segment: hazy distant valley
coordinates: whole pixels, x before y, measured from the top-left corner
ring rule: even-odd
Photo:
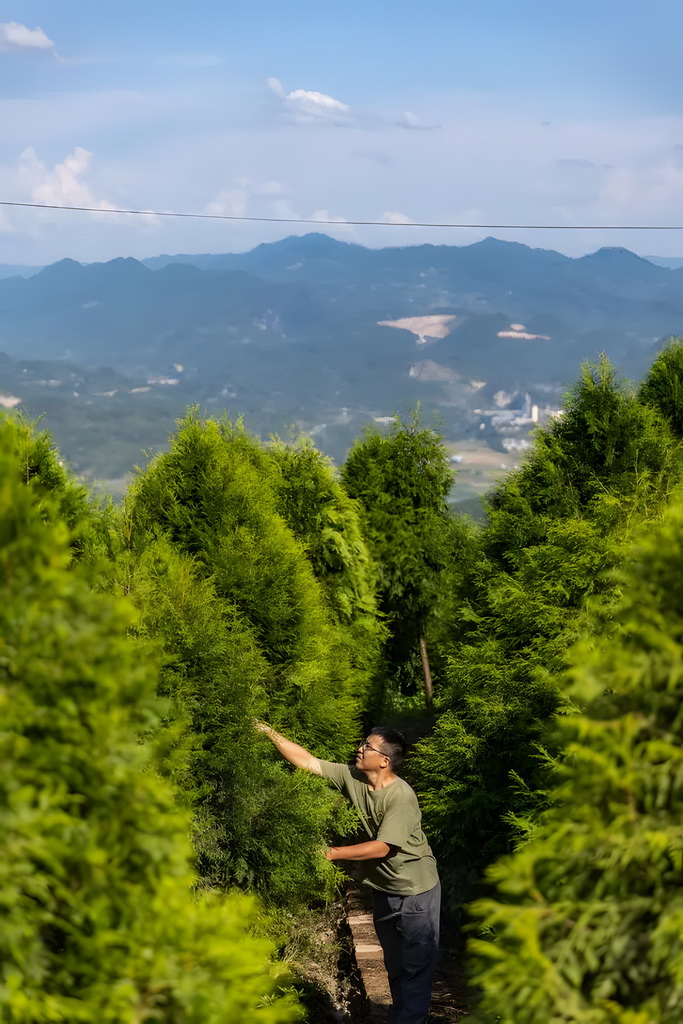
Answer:
[[[515,462],[533,424],[551,416],[582,361],[605,351],[626,376],[639,377],[666,336],[683,333],[683,267],[651,263],[624,249],[604,249],[581,259],[492,239],[464,247],[427,245],[372,250],[313,234],[262,245],[245,254],[160,256],[141,262],[128,258],[85,266],[66,260],[27,276],[5,276],[0,287],[0,403],[43,418],[77,472],[115,484],[160,446],[187,404],[198,403],[211,414],[243,414],[249,428],[261,434],[307,430],[322,449],[338,460],[365,423],[407,410],[420,400],[427,421],[436,419],[454,454],[462,456],[460,498],[487,487],[494,475]]]

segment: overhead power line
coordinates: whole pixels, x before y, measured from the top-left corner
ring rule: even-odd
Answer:
[[[369,220],[344,220],[336,221],[317,218],[276,217],[199,213],[108,208],[103,209],[83,206],[69,206],[53,204],[41,204],[0,200],[0,206],[22,208],[106,214],[122,214],[129,215],[245,222],[308,224],[323,225],[328,227],[339,226],[419,227],[423,228],[545,230],[608,230],[679,231],[683,230],[683,225],[606,225],[602,224],[580,225],[554,224],[490,224],[447,222],[383,221]]]

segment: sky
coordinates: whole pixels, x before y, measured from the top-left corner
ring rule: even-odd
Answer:
[[[7,1],[0,9],[0,201],[90,207],[102,212],[46,211],[0,205],[0,263],[42,265],[67,257],[86,262],[163,253],[241,252],[263,242],[315,230],[372,247],[425,243],[467,245],[489,235],[578,256],[606,245],[624,246],[641,254],[683,257],[683,231],[567,230],[573,225],[683,225],[683,94],[680,65],[683,12],[682,0],[541,0],[347,0],[343,3],[251,0],[250,5],[200,0],[194,4],[151,0],[96,4],[91,0]],[[290,218],[292,224],[135,216],[105,212],[114,209]],[[417,227],[410,222],[558,225],[543,230]],[[350,226],[352,220],[381,221],[381,226]],[[303,219],[322,219],[322,227],[297,222]]]

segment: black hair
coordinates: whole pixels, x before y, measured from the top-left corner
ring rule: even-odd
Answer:
[[[381,738],[383,751],[390,759],[392,772],[400,766],[404,758],[406,750],[406,742],[402,733],[389,727],[380,726],[369,729],[368,736],[376,736]]]

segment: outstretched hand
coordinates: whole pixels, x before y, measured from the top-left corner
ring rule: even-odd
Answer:
[[[272,731],[271,727],[268,724],[257,719],[253,719],[253,725],[256,730],[267,735]]]

